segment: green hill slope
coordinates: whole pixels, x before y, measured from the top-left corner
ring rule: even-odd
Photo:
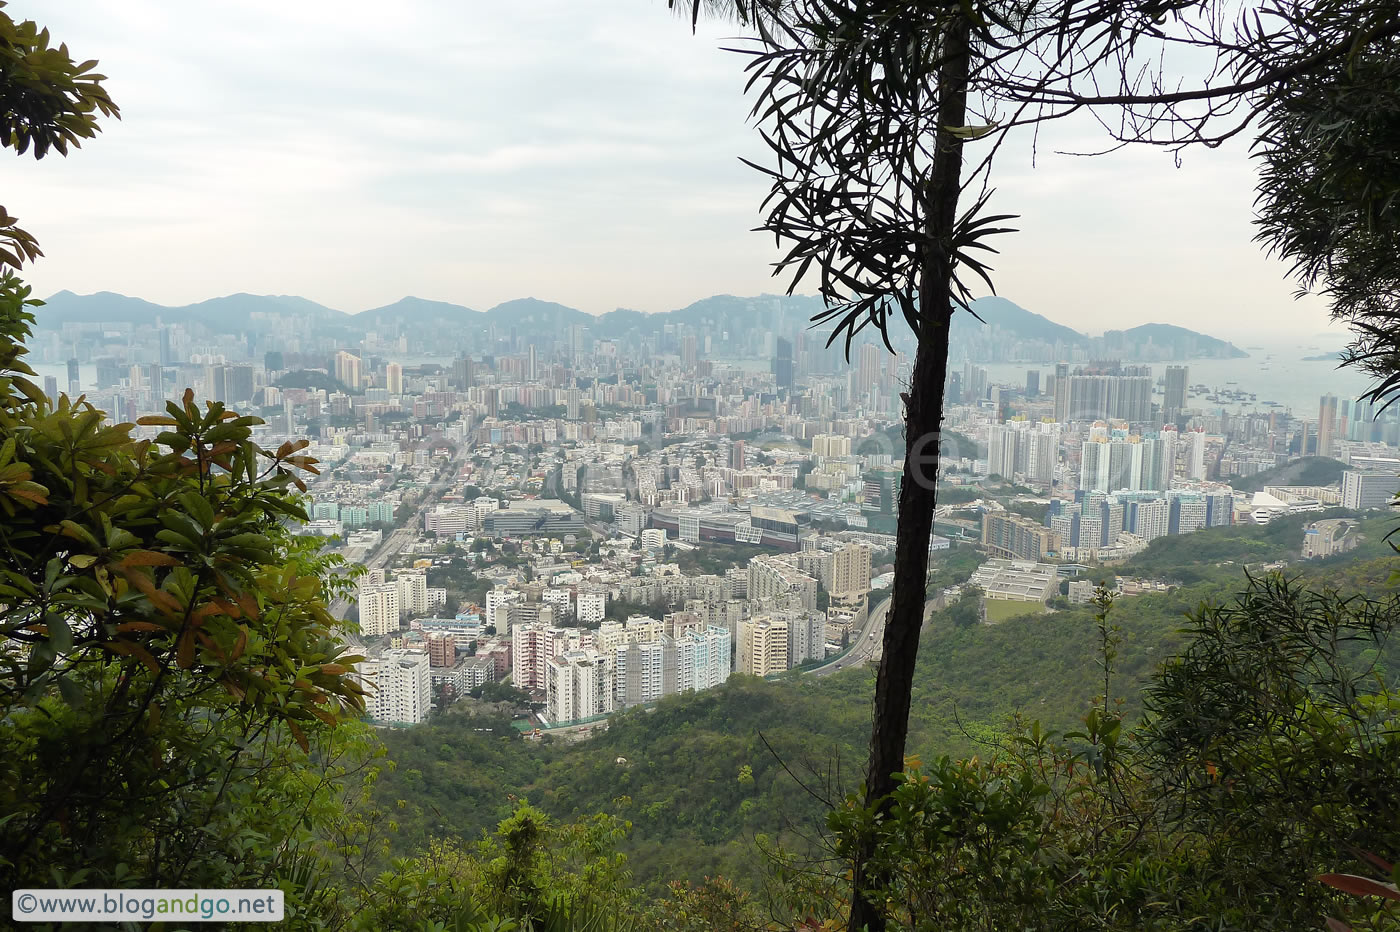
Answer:
[[[871,669],[855,669],[819,679],[792,674],[772,682],[737,675],[720,689],[665,700],[652,711],[632,710],[614,717],[607,732],[578,744],[532,743],[472,730],[482,723],[462,716],[447,716],[430,725],[384,734],[389,756],[398,766],[380,779],[378,800],[400,823],[396,847],[413,851],[435,835],[475,838],[509,813],[513,795],[525,797],[554,815],[570,818],[607,810],[631,820],[635,829],[624,846],[638,880],[656,891],[663,882],[717,874],[753,879],[756,836],[803,846],[820,833],[826,807],[797,781],[829,800],[857,787],[862,776],[874,681]],[[1087,606],[1071,610],[1010,619],[994,626],[955,626],[946,615],[936,615],[923,636],[915,684],[909,751],[924,758],[993,754],[1015,715],[1061,730],[1074,726],[1102,686],[1093,613]],[[1121,599],[1112,613],[1123,634],[1113,691],[1134,718],[1141,713],[1140,692],[1159,664],[1184,646],[1184,614],[1203,601],[1224,601],[1241,588],[1241,560],[1227,568],[1208,567],[1190,584],[1166,593]],[[1195,553],[1273,561],[1296,555],[1302,532],[1294,520],[1259,528],[1220,528],[1173,540],[1190,541]],[[1388,528],[1384,519],[1363,524],[1365,541],[1356,552],[1297,570],[1326,583],[1344,580],[1348,589],[1379,591],[1395,562],[1381,539]],[[1163,572],[1179,567],[1177,550],[1158,546],[1155,560]]]

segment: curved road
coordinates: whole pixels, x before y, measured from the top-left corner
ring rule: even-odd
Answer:
[[[810,675],[823,676],[871,661],[879,660],[883,643],[884,624],[892,599],[887,595],[882,602],[870,611],[865,625],[853,635],[850,648],[843,654],[837,656],[827,663],[806,672]],[[930,614],[942,607],[943,597],[925,601],[923,622],[927,623]]]

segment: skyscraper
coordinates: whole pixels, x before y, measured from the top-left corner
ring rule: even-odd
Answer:
[[[1040,372],[1037,370],[1029,370],[1026,374],[1026,386],[1025,393],[1027,398],[1034,398],[1038,397],[1040,388]]]
[[[335,359],[335,377],[349,389],[356,390],[361,387],[361,357],[343,350],[337,352]]]
[[[71,358],[67,361],[68,393],[71,398],[76,398],[81,392],[81,384],[79,366],[79,362],[77,358]]]
[[[402,395],[403,391],[403,370],[401,365],[397,363],[389,363],[386,367],[386,379],[385,386],[388,392],[392,396]]]
[[[1163,420],[1174,423],[1186,406],[1186,397],[1189,374],[1187,366],[1168,366],[1165,371],[1165,385],[1163,407]]]
[[[773,367],[776,383],[779,389],[791,388],[793,384],[793,369],[792,344],[789,340],[780,337],[776,339]]]
[[[1326,394],[1320,399],[1316,453],[1320,456],[1331,456],[1333,442],[1336,438],[1338,410],[1338,397],[1332,394]]]

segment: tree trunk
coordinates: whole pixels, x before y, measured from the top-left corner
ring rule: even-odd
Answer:
[[[903,770],[914,670],[923,618],[929,550],[936,497],[939,442],[947,367],[953,291],[953,259],[951,243],[961,188],[962,139],[942,128],[964,126],[966,118],[970,23],[959,15],[945,34],[938,86],[938,144],[923,192],[928,240],[920,274],[920,324],[915,361],[906,401],[906,454],[899,500],[894,587],[883,635],[883,650],[877,678],[865,802],[887,813],[896,784],[892,775]],[[863,892],[882,889],[885,879],[867,867],[874,850],[874,838],[867,836],[857,846],[853,877],[854,889],[849,932],[884,932],[885,912]]]

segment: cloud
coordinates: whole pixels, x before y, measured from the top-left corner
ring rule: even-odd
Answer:
[[[4,203],[39,236],[48,254],[30,276],[39,292],[115,290],[173,304],[236,291],[297,294],[349,310],[382,305],[412,292],[481,307],[524,294],[539,294],[598,313],[620,306],[662,311],[711,294],[773,291],[770,264],[780,255],[770,236],[752,232],[767,185],[736,157],[764,158],[747,116],[742,57],[719,49],[734,27],[704,24],[697,36],[659,0],[530,0],[493,4],[327,2],[323,0],[177,3],[14,0],[8,12],[41,20],[79,56],[99,58],[124,117],[70,158],[4,163]],[[1137,150],[1100,159],[1057,157],[1052,150],[1094,145],[1092,128],[1079,125],[1048,130],[1033,168],[1027,143],[999,164],[997,204],[1020,215],[1022,232],[1002,238],[998,290],[1022,305],[1086,330],[1161,320],[1216,331],[1228,326],[1318,330],[1324,315],[1316,305],[1295,305],[1282,269],[1249,242],[1250,167],[1241,148],[1190,155],[1180,170],[1161,151]]]

